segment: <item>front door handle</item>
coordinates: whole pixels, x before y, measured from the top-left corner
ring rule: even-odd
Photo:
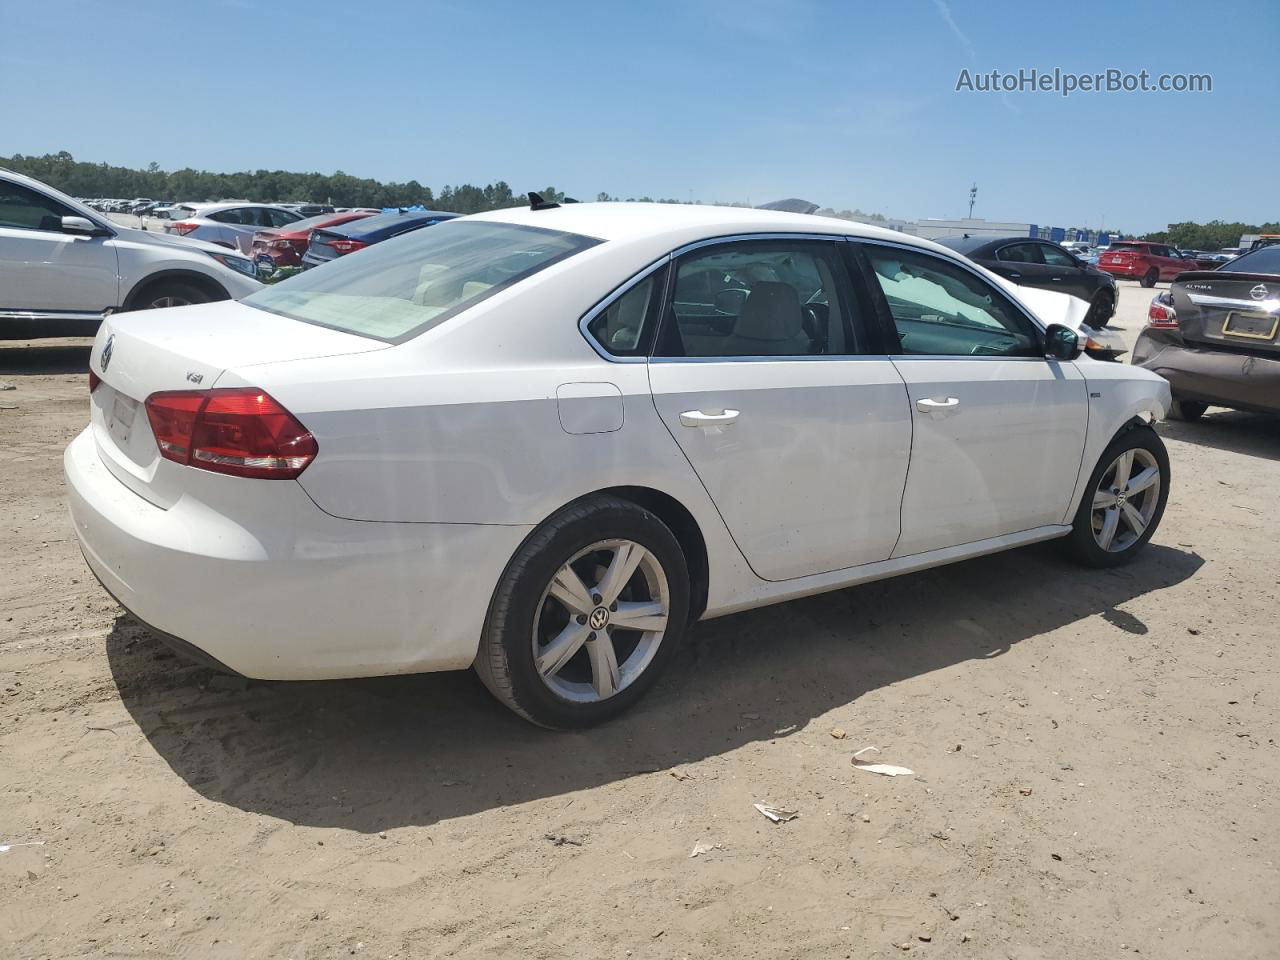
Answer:
[[[739,418],[740,411],[732,409],[722,409],[717,412],[710,412],[699,410],[685,411],[680,414],[680,421],[683,426],[690,427],[697,427],[718,426],[732,424]]]
[[[959,399],[954,397],[944,398],[924,398],[916,401],[916,407],[918,411],[936,416],[942,416],[956,411],[960,403]]]
[[[1012,280],[1016,280],[1021,279],[1021,273],[1014,271],[1010,271],[1007,273],[1007,277]]]

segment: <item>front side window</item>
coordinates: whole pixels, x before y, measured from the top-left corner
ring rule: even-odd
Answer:
[[[302,321],[394,343],[403,342],[489,297],[566,258],[602,242],[594,238],[540,228],[489,221],[455,221],[418,230],[328,263],[324,269],[307,271],[249,296],[242,303]]]
[[[297,222],[301,219],[302,215],[283,210],[271,209],[264,209],[261,211],[264,215],[268,226],[275,228],[282,227]]]
[[[59,202],[21,185],[0,180],[0,227],[54,231],[62,231],[61,217],[75,214]]]
[[[900,341],[901,354],[939,356],[1041,356],[1039,338],[1033,325],[999,291],[971,272],[932,255],[902,249],[868,245],[863,249],[885,298]]]
[[[1025,243],[1011,244],[1000,249],[997,256],[1002,261],[1028,263],[1044,263],[1040,253],[1041,245],[1029,242]]]
[[[846,355],[858,352],[853,338],[852,304],[835,244],[823,241],[764,240],[731,242],[689,253],[676,262],[671,304],[665,316],[657,355],[671,357],[798,357],[820,355]]]
[[[1048,265],[1058,267],[1074,267],[1078,265],[1076,261],[1066,252],[1055,247],[1045,245],[1041,245],[1040,247],[1044,262]]]

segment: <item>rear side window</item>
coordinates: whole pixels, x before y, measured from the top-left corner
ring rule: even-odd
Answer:
[[[264,209],[260,211],[264,216],[268,226],[277,228],[300,221],[302,215],[288,211],[275,209]]]
[[[856,354],[852,302],[842,263],[833,243],[809,240],[736,241],[698,250],[681,257],[676,263],[670,307],[666,312],[656,354],[664,357],[717,358],[750,357],[791,357]]]
[[[1040,244],[1028,243],[1009,244],[998,251],[997,258],[1001,261],[1029,263],[1043,263]]]
[[[252,215],[253,211],[242,208],[233,208],[228,210],[218,211],[210,214],[209,219],[225,224],[244,225],[254,225],[256,221]]]
[[[615,356],[646,356],[663,292],[665,270],[659,269],[650,273],[598,312],[587,324],[587,330],[602,349]]]
[[[421,229],[303,273],[249,296],[242,303],[302,321],[399,344],[554,264],[602,242],[594,238],[559,231],[488,221],[455,221]]]
[[[75,215],[72,211],[56,201],[26,187],[0,180],[0,227],[54,231],[61,231],[61,216]]]

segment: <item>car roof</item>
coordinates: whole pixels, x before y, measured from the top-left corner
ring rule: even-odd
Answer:
[[[605,240],[643,240],[663,238],[678,239],[683,236],[706,237],[749,233],[794,232],[849,235],[909,242],[916,245],[933,247],[931,243],[875,226],[839,219],[761,209],[691,204],[672,204],[641,202],[592,202],[562,204],[554,208],[534,210],[528,207],[514,207],[475,215],[468,219],[496,221],[563,231]]]

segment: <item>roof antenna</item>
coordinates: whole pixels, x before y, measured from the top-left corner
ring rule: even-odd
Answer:
[[[560,204],[553,201],[546,201],[539,193],[530,191],[527,195],[529,200],[530,209],[536,211],[560,207]]]

